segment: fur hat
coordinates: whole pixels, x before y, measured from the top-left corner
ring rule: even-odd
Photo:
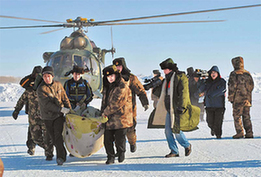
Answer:
[[[74,65],[72,71],[70,72],[74,73],[75,72],[80,74],[84,74],[84,68],[80,67],[76,65]]]
[[[108,66],[103,69],[103,75],[106,77],[113,74],[119,74],[119,72],[116,67],[115,65],[110,65]]]
[[[32,72],[31,77],[34,78],[38,75],[36,74],[42,73],[42,67],[40,66],[35,66]]]
[[[125,68],[126,71],[130,73],[131,72],[127,67],[125,60],[125,58],[123,57],[118,57],[120,58],[115,58],[113,61],[113,65],[117,66],[122,65],[123,67],[123,71]]]
[[[242,57],[241,56],[237,56],[239,57],[236,57],[231,60],[232,62],[232,64],[235,70],[242,69],[244,69],[244,61]]]
[[[199,74],[198,75],[196,71],[192,73],[191,76],[194,77],[200,77]]]
[[[176,65],[171,58],[169,58],[164,61],[160,63],[160,66],[162,70],[167,69],[173,70],[171,71],[177,70],[177,66]]]
[[[43,76],[45,74],[52,74],[50,75],[54,76],[54,72],[52,67],[50,66],[45,66],[42,71]]]
[[[187,75],[189,76],[193,76],[194,72],[194,71],[193,67],[189,67],[188,69],[187,67]]]

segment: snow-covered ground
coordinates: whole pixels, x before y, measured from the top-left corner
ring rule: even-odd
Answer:
[[[0,155],[5,165],[4,177],[18,177],[22,176],[26,177],[57,176],[69,177],[74,176],[90,176],[94,177],[121,176],[181,176],[188,177],[197,176],[202,177],[209,176],[213,177],[218,176],[239,176],[246,177],[261,176],[261,117],[259,112],[261,109],[261,93],[253,93],[253,106],[251,109],[251,114],[255,139],[239,139],[235,140],[231,138],[235,133],[231,104],[227,102],[224,122],[222,139],[217,139],[210,135],[210,131],[205,122],[200,122],[198,130],[191,132],[185,133],[189,141],[192,145],[192,152],[190,156],[184,157],[184,149],[179,145],[180,157],[174,158],[163,158],[170,151],[166,141],[163,129],[147,129],[147,122],[149,115],[152,110],[152,105],[148,111],[144,112],[138,100],[137,149],[136,153],[131,153],[127,144],[126,160],[122,163],[117,162],[112,165],[105,165],[106,155],[104,148],[100,149],[97,153],[89,157],[82,159],[68,156],[67,160],[63,166],[57,166],[56,161],[45,161],[44,151],[37,146],[35,155],[31,156],[26,153],[27,149],[25,144],[26,140],[28,123],[27,116],[22,110],[17,120],[14,120],[11,116],[13,110],[16,102],[22,92],[18,84],[0,84]],[[96,99],[91,104],[99,109],[100,106],[100,100]],[[8,94],[2,90],[9,90]]]

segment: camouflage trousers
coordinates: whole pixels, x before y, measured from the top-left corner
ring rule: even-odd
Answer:
[[[30,130],[30,126],[28,127],[27,138],[26,144],[29,150],[30,149],[34,149],[36,145],[37,144],[33,141]]]
[[[128,128],[127,127],[127,132],[126,134],[128,141],[130,145],[135,145],[136,143],[137,136],[136,135],[136,127],[137,121],[136,123],[136,118],[133,118],[133,126]]]
[[[28,138],[27,145],[29,149],[29,146],[33,146],[31,147],[34,148],[36,144],[41,147],[45,150],[45,156],[53,156],[53,146],[50,138],[46,131],[46,128],[44,122],[40,117],[36,115],[32,116],[29,115],[29,123]],[[33,142],[34,143],[30,142],[30,137],[31,135],[31,139]]]
[[[244,106],[235,104],[234,106],[233,104],[233,110],[234,124],[236,131],[237,134],[243,134],[245,129],[246,134],[253,135],[252,126],[252,124],[250,118],[250,107],[248,106]],[[242,125],[242,121],[243,119],[243,123]]]

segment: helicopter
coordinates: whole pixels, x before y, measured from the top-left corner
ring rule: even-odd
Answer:
[[[179,21],[157,22],[129,22],[131,21],[166,17],[193,14],[212,12],[230,10],[248,8],[257,7],[261,6],[261,4],[257,4],[253,5],[241,6],[214,9],[202,10],[185,12],[165,14],[156,15],[121,19],[102,21],[95,22],[94,18],[89,20],[86,18],[78,17],[74,20],[70,19],[66,19],[66,23],[55,21],[37,19],[17,17],[11,16],[0,15],[1,18],[6,18],[26,20],[46,22],[53,23],[57,23],[59,24],[46,25],[20,26],[0,27],[0,29],[34,28],[49,28],[53,27],[58,29],[41,33],[44,34],[52,32],[66,28],[73,28],[74,30],[69,37],[65,36],[60,43],[60,50],[53,52],[43,52],[43,59],[47,66],[52,66],[54,69],[55,78],[54,79],[59,81],[63,84],[67,80],[71,78],[66,73],[72,69],[74,65],[77,65],[84,68],[86,72],[82,77],[87,80],[92,88],[94,94],[96,98],[101,98],[102,84],[102,71],[104,67],[105,63],[105,57],[106,53],[111,53],[113,59],[114,57],[115,49],[112,43],[112,48],[108,50],[99,48],[94,41],[90,40],[86,34],[84,28],[102,26],[127,25],[136,25],[159,24],[191,23],[202,23],[219,22],[223,22],[226,20],[213,20],[191,21]]]

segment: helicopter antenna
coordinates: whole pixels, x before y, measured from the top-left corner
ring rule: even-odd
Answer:
[[[112,46],[111,50],[112,56],[112,61],[114,58],[115,48],[113,46],[113,36],[112,25],[111,28],[111,42]]]

